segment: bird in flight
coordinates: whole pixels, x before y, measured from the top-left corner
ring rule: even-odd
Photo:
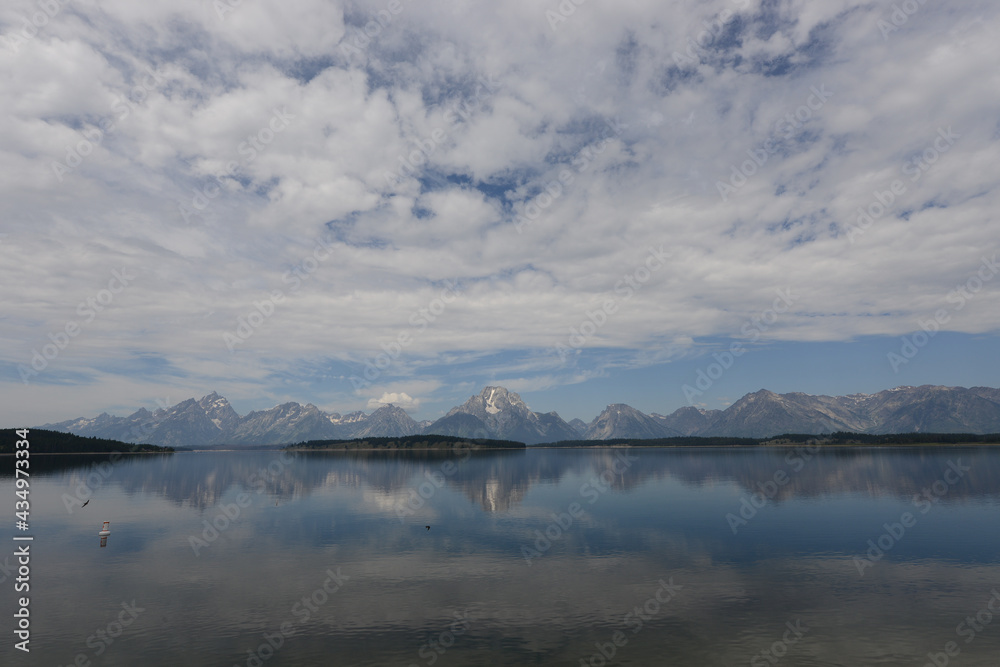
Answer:
[[[81,507],[86,507],[87,504],[89,504],[90,500],[89,498]]]

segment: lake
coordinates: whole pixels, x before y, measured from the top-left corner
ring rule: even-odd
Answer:
[[[1000,448],[941,448],[781,449],[777,448],[563,449],[445,454],[213,452],[119,458],[35,455],[31,459],[31,653],[16,651],[9,627],[15,609],[11,547],[2,551],[5,634],[0,660],[5,665],[431,666],[502,665],[952,665],[996,667],[1000,656]],[[13,507],[12,457],[1,457],[3,506]],[[111,524],[105,547],[97,534],[104,520]]]

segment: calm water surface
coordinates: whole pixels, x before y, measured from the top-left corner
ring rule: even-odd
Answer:
[[[471,456],[241,453],[219,452],[127,457],[98,473],[93,465],[107,457],[32,456],[31,654],[14,651],[10,620],[15,609],[12,575],[0,571],[6,635],[0,648],[2,665],[238,665],[253,666],[366,665],[915,665],[997,666],[1000,662],[1000,466],[1000,449],[830,449],[808,460],[787,449],[599,449],[480,453]],[[0,495],[13,514],[12,459],[4,456]],[[96,532],[109,520],[112,534],[102,549]],[[82,510],[73,496],[89,494],[92,502]]]

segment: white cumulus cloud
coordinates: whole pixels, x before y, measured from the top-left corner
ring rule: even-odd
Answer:
[[[412,397],[408,394],[404,392],[384,392],[381,397],[368,399],[367,409],[377,409],[385,405],[392,404],[403,409],[408,411],[417,409],[420,404],[420,400]]]

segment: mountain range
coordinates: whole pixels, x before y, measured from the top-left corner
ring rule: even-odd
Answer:
[[[82,418],[36,427],[134,443],[179,446],[284,444],[312,440],[433,434],[515,440],[531,444],[564,440],[605,440],[619,438],[656,438],[686,436],[720,436],[762,438],[785,433],[826,433],[844,431],[875,434],[921,432],[960,433],[1000,433],[1000,389],[985,387],[964,388],[926,385],[918,387],[906,386],[876,393],[841,396],[818,396],[801,393],[777,394],[763,389],[744,396],[724,410],[708,410],[687,406],[668,415],[646,414],[626,404],[611,404],[588,424],[577,418],[567,423],[555,412],[541,413],[532,411],[516,393],[490,385],[434,422],[418,422],[396,405],[384,405],[370,414],[358,411],[344,415],[325,412],[311,404],[286,403],[264,411],[253,411],[240,417],[225,398],[214,392],[198,400],[192,399],[152,412],[143,408],[124,418],[103,413],[95,418]]]

